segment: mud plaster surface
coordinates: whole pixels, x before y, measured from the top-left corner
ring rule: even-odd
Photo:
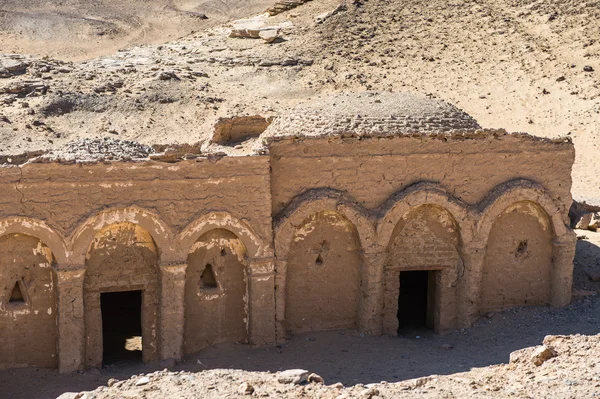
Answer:
[[[2,187],[0,230],[5,234],[18,233],[39,237],[52,251],[58,276],[58,352],[60,369],[67,372],[102,363],[100,292],[143,290],[143,356],[145,361],[177,359],[215,342],[231,341],[265,345],[303,331],[354,328],[374,335],[392,331],[397,320],[393,317],[397,277],[383,274],[385,270],[436,270],[435,330],[442,331],[470,325],[481,313],[481,277],[487,248],[514,253],[514,243],[498,244],[494,231],[505,209],[527,216],[540,207],[544,212],[533,213],[536,222],[518,238],[530,240],[533,250],[540,235],[536,227],[545,217],[549,238],[539,241],[551,244],[538,250],[551,262],[538,266],[550,274],[550,291],[534,289],[535,302],[562,306],[570,301],[574,237],[568,227],[567,211],[571,203],[569,177],[574,154],[571,142],[542,140],[522,135],[496,134],[490,131],[438,136],[281,138],[269,143],[269,154],[245,157],[200,158],[172,163],[153,161],[82,164],[33,164],[0,168]],[[214,271],[217,288],[214,293],[196,288],[208,263]],[[522,287],[516,292],[507,292],[509,307],[529,300],[529,287]],[[402,237],[410,237],[425,256],[406,250]],[[538,205],[521,209],[512,205],[526,200]],[[505,273],[504,268],[487,268],[497,274]]]

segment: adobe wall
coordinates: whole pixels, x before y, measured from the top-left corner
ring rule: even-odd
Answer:
[[[532,202],[518,202],[505,209],[495,222],[490,232],[483,270],[481,311],[499,310],[524,304],[533,305],[546,304],[550,302],[551,290],[552,255],[552,227],[545,212]]]
[[[158,250],[150,234],[138,225],[120,222],[106,226],[96,234],[90,246],[85,263],[84,294],[86,342],[86,366],[101,367],[103,355],[102,318],[100,297],[102,293],[135,290],[142,290],[142,352],[144,361],[149,362],[158,359],[158,341],[159,285]]]
[[[35,288],[26,278],[29,263],[39,265],[51,283],[39,305],[55,304],[53,314],[33,319],[15,314],[0,305],[0,323],[11,331],[21,323],[56,327],[54,341],[41,343],[43,358],[35,358],[27,343],[36,337],[1,334],[0,359],[11,359],[0,367],[38,365],[69,371],[102,364],[102,341],[99,296],[102,292],[143,290],[143,360],[168,363],[216,342],[246,342],[256,345],[270,344],[302,331],[354,328],[369,334],[396,333],[400,272],[412,270],[435,271],[434,329],[439,332],[468,326],[487,310],[527,304],[565,305],[570,301],[575,237],[568,225],[573,147],[570,142],[541,140],[526,136],[488,132],[458,135],[381,138],[341,138],[279,139],[268,142],[268,154],[242,157],[215,157],[169,163],[155,161],[84,164],[30,164],[0,169],[0,255],[0,284],[5,302],[11,280],[22,276],[28,293]],[[17,242],[15,237],[35,237]]]
[[[56,308],[51,320],[59,332],[52,342],[59,359],[52,363],[29,360],[22,355],[23,362],[13,361],[13,348],[28,347],[25,342],[0,347],[0,359],[9,359],[8,365],[58,366],[64,372],[102,364],[102,346],[100,292],[143,290],[143,356],[145,361],[168,361],[181,358],[184,342],[186,269],[189,261],[193,273],[198,239],[214,230],[225,229],[243,243],[246,280],[242,283],[246,316],[242,325],[249,341],[260,344],[275,341],[273,304],[274,270],[271,221],[269,159],[265,157],[226,157],[169,163],[151,161],[86,164],[34,164],[0,169],[0,189],[4,192],[0,202],[0,236],[16,233],[38,237],[50,250],[55,259],[54,271],[56,275]],[[12,276],[5,275],[0,282],[3,288]],[[17,254],[14,259],[25,262],[29,258]],[[209,322],[200,327],[205,331],[213,328]],[[249,300],[250,290],[260,293]],[[11,321],[11,330],[19,325]],[[209,343],[215,335],[207,334]]]
[[[270,211],[265,194],[269,192],[269,162],[265,157],[224,157],[213,162],[203,157],[195,161],[185,161],[174,164],[150,161],[145,162],[103,163],[86,165],[36,164],[0,169],[0,185],[3,195],[0,199],[0,217],[18,215],[43,220],[64,236],[69,236],[89,218],[106,209],[124,208],[133,204],[160,216],[160,220],[174,232],[182,231],[190,223],[211,211],[226,211],[243,219],[253,226],[257,234],[268,242],[271,238]],[[187,252],[176,257],[186,260]]]
[[[224,229],[215,229],[204,234],[194,244],[189,255],[186,275],[185,304],[184,354],[194,353],[209,345],[222,342],[248,343],[248,306],[246,250],[242,241],[233,233]]]
[[[449,135],[382,137],[316,137],[274,138],[268,142],[272,168],[272,191],[277,269],[276,294],[278,339],[291,333],[288,318],[289,278],[299,266],[292,264],[294,232],[307,218],[324,211],[335,212],[350,221],[357,231],[362,250],[363,262],[360,275],[360,302],[357,309],[359,329],[372,333],[394,333],[398,325],[396,316],[399,287],[398,275],[403,270],[436,270],[435,330],[440,332],[469,324],[486,309],[528,304],[545,304],[564,305],[570,301],[574,236],[568,225],[568,210],[572,202],[570,172],[574,157],[573,145],[569,142],[542,140],[529,136],[487,131]],[[502,218],[503,212],[521,200],[534,204],[547,220],[546,228],[520,226],[517,230],[508,228],[521,222]],[[525,261],[503,263],[507,257],[513,256],[522,240],[531,243]],[[492,298],[501,286],[507,291],[504,299]],[[527,277],[524,282],[513,284],[511,276]],[[530,277],[542,269],[542,283]],[[510,268],[528,270],[515,273]]]
[[[383,332],[394,335],[398,328],[398,298],[401,287],[399,281],[401,270],[419,270],[436,271],[437,289],[432,323],[436,331],[449,330],[458,327],[457,313],[457,282],[462,271],[463,267],[459,252],[460,244],[459,227],[451,214],[442,207],[429,205],[422,205],[411,208],[398,222],[387,247],[384,274]]]
[[[569,208],[572,200],[570,173],[574,155],[573,145],[566,143],[556,143],[511,135],[495,138],[491,135],[475,135],[465,138],[440,138],[427,136],[359,139],[355,138],[307,139],[273,141],[269,145],[272,161],[272,182],[273,214],[277,215],[294,197],[311,188],[327,187],[345,192],[365,209],[374,209],[380,206],[394,194],[411,185],[423,181],[438,182],[457,199],[469,204],[478,204],[497,186],[517,178],[530,180],[541,184],[562,207]]]
[[[286,297],[286,307],[285,311],[286,331],[290,333],[298,333],[308,331],[315,331],[353,329],[357,327],[358,307],[360,296],[360,275],[362,260],[360,244],[355,228],[345,217],[333,212],[321,212],[312,215],[297,228],[291,244],[287,265],[287,279],[284,289]]]
[[[35,237],[19,234],[11,234],[0,237],[0,307],[0,368],[20,366],[57,367],[56,281],[53,267],[53,258],[50,249]],[[16,283],[19,285],[18,289],[21,295],[11,299],[11,295]]]

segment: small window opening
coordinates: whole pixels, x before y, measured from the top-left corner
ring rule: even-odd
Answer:
[[[524,241],[520,241],[515,252],[515,256],[516,258],[520,258],[526,254],[528,246],[528,240],[522,240]]]
[[[25,302],[25,297],[23,294],[21,284],[23,283],[19,280],[20,281],[16,281],[12,290],[11,295],[9,301],[9,303],[16,304],[24,304]]]
[[[224,248],[222,249],[221,250],[220,255],[222,256],[226,256],[227,253],[225,248]]]
[[[211,264],[206,264],[205,268],[200,277],[201,282],[200,286],[202,287],[200,288],[217,288],[217,283],[213,268]]]
[[[316,262],[315,260],[315,265],[319,266],[323,265],[324,261],[320,253],[317,257]]]

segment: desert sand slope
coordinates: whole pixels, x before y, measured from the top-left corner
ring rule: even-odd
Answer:
[[[85,0],[66,0],[58,1],[36,0],[1,0],[0,5],[0,48],[2,52],[47,55],[62,59],[79,60],[113,53],[122,47],[139,44],[160,43],[187,35],[193,32],[254,13],[260,13],[276,0],[254,0],[250,1],[230,0],[130,0],[126,1],[110,0],[91,1]]]
[[[73,139],[105,135],[147,143],[191,143],[210,139],[216,119],[242,114],[276,116],[298,103],[328,92],[371,90],[407,91],[444,99],[458,106],[476,118],[483,127],[497,127],[549,137],[568,135],[575,142],[577,157],[573,172],[573,197],[600,205],[600,166],[595,157],[600,143],[600,2],[500,0],[459,1],[423,0],[408,1],[392,0],[349,1],[347,6],[325,20],[316,17],[338,7],[339,0],[313,1],[274,17],[258,19],[254,23],[281,26],[282,39],[269,44],[262,40],[230,38],[228,26],[217,26],[167,44],[130,47],[107,57],[72,63],[25,58],[18,61],[28,65],[24,73],[0,80],[0,151],[6,154],[60,146]],[[205,150],[231,151],[227,148],[205,146]],[[194,12],[205,8],[188,4]]]

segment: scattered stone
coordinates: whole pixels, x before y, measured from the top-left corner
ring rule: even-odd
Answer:
[[[588,229],[592,231],[598,231],[596,230],[600,229],[600,212],[596,212],[592,213],[590,221],[588,227]]]
[[[41,163],[53,161],[64,162],[94,162],[110,160],[126,161],[138,159],[148,159],[155,151],[152,147],[128,140],[122,140],[106,137],[105,138],[85,139],[68,143],[65,147],[47,153],[31,160],[34,163]]]
[[[48,86],[42,82],[38,81],[26,80],[27,81],[15,82],[10,84],[1,89],[0,88],[0,93],[10,94],[25,95],[30,95],[34,93],[47,94]]]
[[[279,383],[288,384],[292,383],[296,385],[301,384],[307,382],[309,374],[309,370],[299,369],[290,369],[279,373],[277,379]]]
[[[274,26],[268,26],[270,27],[254,28],[256,29],[248,28],[236,28],[232,29],[229,37],[234,38],[262,39],[268,42],[272,42],[278,38],[279,38],[279,28]]]
[[[273,42],[280,38],[279,33],[279,29],[264,29],[259,31],[259,37],[269,43]]]
[[[375,388],[368,388],[360,392],[360,397],[366,399],[371,399],[374,397],[379,395],[379,390],[378,390]]]
[[[163,71],[158,75],[158,79],[161,80],[180,80],[180,78],[172,71]]]
[[[231,26],[230,38],[262,39],[268,42],[272,42],[279,38],[280,29],[293,27],[292,23],[288,21],[277,25],[267,25],[268,21],[265,16],[258,16],[246,19],[242,19],[234,21]]]
[[[238,391],[239,393],[245,395],[251,395],[253,394],[255,390],[253,386],[247,382],[244,382],[239,386]]]
[[[413,388],[417,388],[423,386],[429,382],[433,380],[436,375],[431,375],[433,376],[422,377],[409,380],[405,382],[411,389]]]
[[[148,384],[150,381],[151,380],[147,377],[142,377],[135,382],[135,386],[142,386]]]
[[[79,399],[83,397],[83,393],[66,392],[57,397],[57,399]]]
[[[594,72],[594,68],[593,67],[589,65],[585,65],[583,68],[583,71],[588,72]]]
[[[574,227],[577,229],[581,229],[585,230],[589,227],[591,220],[592,216],[592,212],[587,212],[582,214],[581,214],[576,221]]]
[[[565,76],[561,76],[556,79],[557,82],[561,82],[566,80],[566,77]]]
[[[264,67],[268,67],[278,65],[280,64],[280,61],[276,60],[261,60],[258,64],[258,66]]]
[[[0,78],[8,78],[16,75],[25,74],[28,65],[20,60],[8,58],[0,58]]]
[[[454,348],[452,345],[445,343],[447,344],[442,344],[441,347],[443,349],[450,350]]]
[[[536,366],[540,366],[546,361],[552,358],[557,356],[557,352],[550,346],[543,345],[535,349],[531,359]]]
[[[297,7],[312,0],[280,0],[271,7],[265,11],[270,15],[268,16],[274,16]]]
[[[324,379],[319,375],[315,373],[311,373],[308,377],[308,382],[312,383],[323,384],[324,384]]]
[[[339,4],[337,7],[330,11],[321,14],[316,17],[316,21],[319,25],[320,24],[324,22],[331,17],[336,14],[346,9],[346,8],[343,4]]]
[[[111,81],[99,86],[97,86],[92,90],[97,93],[111,92],[112,93],[116,92],[119,88],[123,87],[124,83],[123,81]]]

